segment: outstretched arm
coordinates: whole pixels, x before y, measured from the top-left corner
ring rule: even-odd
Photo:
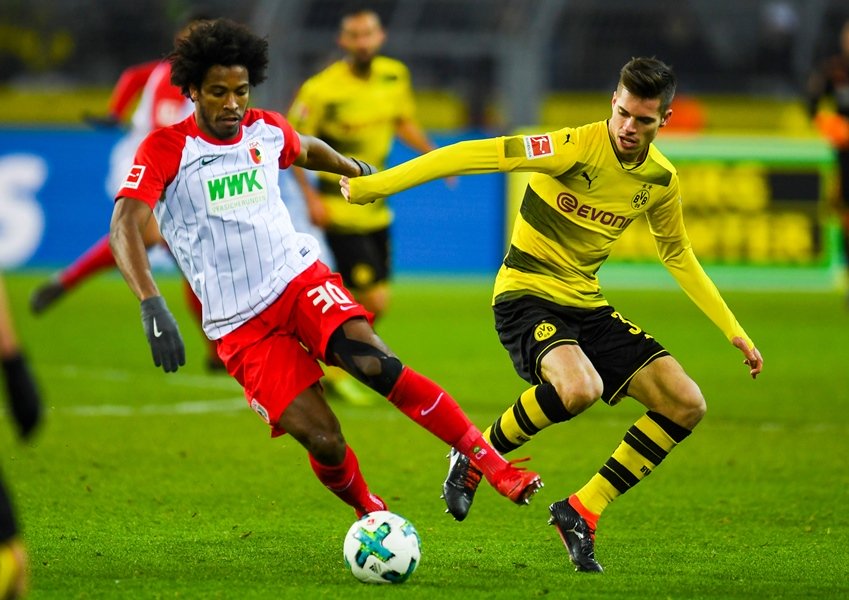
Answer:
[[[355,177],[368,174],[375,171],[374,167],[353,158],[347,157],[339,153],[321,139],[311,136],[299,134],[301,145],[300,153],[294,162],[296,166],[315,171],[323,171],[350,177]]]
[[[496,137],[481,140],[465,141],[442,147],[370,177],[350,181],[343,177],[340,183],[343,195],[351,204],[366,204],[379,198],[388,196],[435,179],[457,175],[490,173],[508,169],[501,161]]]

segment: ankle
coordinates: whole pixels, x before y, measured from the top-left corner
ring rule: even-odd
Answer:
[[[581,515],[587,523],[593,533],[595,532],[600,515],[589,511],[578,498],[576,494],[572,494],[568,499],[568,503]]]

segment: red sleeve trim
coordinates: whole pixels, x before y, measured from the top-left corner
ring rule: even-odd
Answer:
[[[162,197],[166,188],[174,179],[178,172],[185,142],[185,133],[178,127],[169,127],[154,131],[146,137],[137,150],[133,163],[115,198],[128,197],[145,202],[152,208]]]
[[[279,113],[268,111],[261,111],[260,119],[263,118],[270,124],[280,128],[282,130],[284,141],[278,162],[280,169],[285,169],[292,165],[300,153],[301,149],[300,137],[287,120]]]

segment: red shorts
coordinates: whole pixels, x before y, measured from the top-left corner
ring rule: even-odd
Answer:
[[[326,347],[331,334],[346,321],[356,317],[365,317],[371,322],[374,316],[355,301],[343,284],[340,276],[330,271],[326,265],[318,261],[289,283],[282,295],[261,313],[218,340],[217,345],[218,353],[230,374],[243,386],[248,403],[272,428],[272,435],[277,436],[286,433],[279,424],[280,417],[295,397],[320,379],[323,373],[318,361],[324,361]]]

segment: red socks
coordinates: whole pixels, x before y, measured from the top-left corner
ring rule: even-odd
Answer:
[[[405,366],[403,371],[388,396],[389,401],[415,422],[449,445],[456,445],[472,426],[471,422],[453,398],[446,393],[439,385]]]
[[[358,516],[378,510],[385,510],[386,506],[380,498],[370,492],[360,470],[357,458],[353,451],[350,447],[346,447],[346,453],[342,463],[335,466],[329,466],[321,464],[309,453],[309,459],[311,467],[322,484],[326,487],[344,502],[355,509]]]
[[[439,385],[408,367],[404,367],[401,375],[387,398],[406,415],[440,439],[457,449],[462,454],[473,457],[477,467],[483,471],[487,478],[507,465],[507,461],[494,450],[468,418],[454,399],[445,392]]]
[[[109,243],[109,235],[106,234],[59,274],[59,281],[66,290],[71,289],[92,275],[104,269],[116,266]]]

